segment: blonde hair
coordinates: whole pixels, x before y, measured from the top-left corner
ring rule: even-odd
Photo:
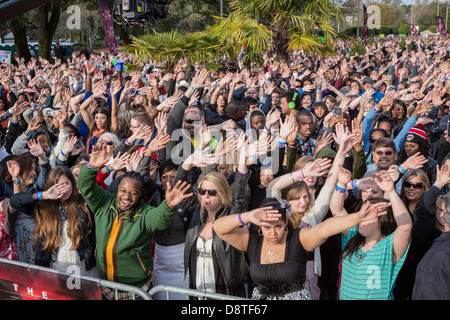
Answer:
[[[419,169],[414,169],[416,170],[411,170],[406,173],[403,177],[403,179],[401,191],[401,196],[405,195],[404,194],[404,184],[411,176],[416,177],[418,177],[424,185],[424,192],[427,191],[430,187],[430,183],[429,179],[427,175],[423,170]]]
[[[232,202],[232,193],[231,188],[228,182],[226,177],[222,174],[217,172],[210,172],[201,179],[198,184],[198,188],[202,188],[203,181],[207,181],[215,185],[217,192],[218,196],[221,198],[222,204],[224,208],[231,206]],[[203,220],[205,214],[204,205],[200,194],[197,191],[198,200],[201,206],[201,216]]]
[[[312,197],[308,185],[303,181],[298,181],[282,190],[282,199],[285,199],[288,203],[293,200],[297,200],[300,196],[303,191],[307,192],[308,200],[308,204],[304,212],[295,212],[291,210],[292,214],[289,219],[289,227],[293,229],[297,228],[300,224],[302,218],[308,214],[311,209],[313,204],[312,201]]]
[[[312,156],[305,156],[298,158],[294,164],[293,171],[297,171],[302,169],[306,166],[308,162],[310,162],[314,161],[314,157]]]

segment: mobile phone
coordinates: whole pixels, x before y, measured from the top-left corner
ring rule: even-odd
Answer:
[[[450,137],[450,121],[449,119],[447,126],[447,137]]]

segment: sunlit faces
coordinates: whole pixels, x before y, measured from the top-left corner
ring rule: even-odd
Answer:
[[[404,117],[406,113],[404,107],[398,104],[394,104],[394,106],[392,110],[392,115],[393,113],[394,118],[399,120],[403,118]]]
[[[309,197],[308,193],[309,191],[303,188],[300,192],[297,199],[289,200],[289,204],[291,205],[291,209],[293,212],[300,213],[304,213],[306,210],[309,204]]]
[[[193,111],[190,111],[185,114],[183,124],[183,128],[189,131],[190,135],[194,137],[195,129],[196,125],[200,125],[202,120],[202,116],[197,112]]]
[[[311,96],[308,94],[304,95],[303,95],[301,99],[301,106],[306,109],[310,108],[311,105],[313,101]]]
[[[165,190],[167,187],[167,183],[170,183],[170,185],[173,185],[173,181],[176,175],[177,171],[178,170],[174,170],[176,169],[169,171],[163,174],[160,178],[162,186]]]
[[[216,191],[216,195],[212,196],[211,195],[209,191],[205,192],[205,194],[201,195],[200,195],[203,206],[205,210],[209,212],[211,211],[212,212],[216,211],[220,209],[222,205],[222,200],[218,193]],[[217,187],[211,182],[207,180],[204,180],[199,188],[209,190],[213,190],[217,191]]]
[[[281,242],[282,242],[287,224],[287,222],[282,220],[283,219],[280,219],[276,221],[271,221],[267,223],[270,225],[265,225],[260,227],[262,233],[265,240],[269,242],[271,244],[277,244]]]
[[[410,176],[403,184],[403,192],[406,199],[410,202],[415,202],[419,201],[421,197],[425,190],[425,186],[419,176]]]
[[[405,142],[404,145],[405,152],[408,158],[415,154],[419,151],[419,144],[412,142]]]
[[[373,160],[377,167],[378,171],[383,170],[388,170],[390,166],[394,163],[397,157],[397,153],[393,151],[394,150],[390,147],[378,147],[373,153]]]
[[[24,184],[29,185],[30,185],[34,184],[37,178],[37,172],[35,162],[34,164],[34,160],[33,163],[29,172],[28,173],[24,173],[24,176],[22,177]]]
[[[312,132],[313,132],[314,126],[313,118],[309,116],[303,115],[298,117],[298,131],[299,135],[307,138],[311,136]]]
[[[57,183],[57,184],[61,184],[64,187],[68,187],[68,190],[63,194],[62,195],[61,200],[67,201],[65,200],[67,200],[71,197],[73,189],[73,186],[71,181],[67,176],[63,175],[62,175],[58,178]]]
[[[359,223],[358,228],[358,232],[365,237],[369,237],[375,234],[378,234],[380,229],[380,224],[378,216],[378,212],[371,212]]]
[[[50,146],[50,142],[48,136],[45,134],[39,134],[36,139],[39,145],[41,146],[44,151],[46,153]]]
[[[251,119],[251,128],[257,131],[264,129],[265,123],[266,123],[265,118],[263,115],[259,115],[253,116],[252,114],[250,121]]]
[[[263,187],[267,188],[269,184],[274,178],[273,172],[271,168],[262,168],[260,172],[260,183]]]
[[[142,194],[142,183],[135,179],[128,177],[124,177],[121,181],[118,188],[117,195],[118,207],[122,212],[127,211],[131,209],[137,205]]]
[[[96,114],[94,119],[97,129],[102,130],[102,129],[106,129],[108,119],[106,114],[98,113]]]
[[[371,199],[379,198],[383,198],[384,194],[384,193],[378,186],[374,185],[373,187],[368,189],[361,192],[361,199],[364,201]]]
[[[216,102],[218,107],[220,108],[224,108],[226,106],[226,102],[225,98],[221,95],[219,95]]]

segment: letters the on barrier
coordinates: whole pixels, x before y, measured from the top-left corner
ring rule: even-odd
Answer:
[[[0,300],[101,300],[101,288],[95,283],[90,281],[86,281],[74,274],[72,276],[39,269],[29,268],[18,265],[0,262]],[[77,286],[68,286],[68,284],[75,282],[73,278],[76,278]]]

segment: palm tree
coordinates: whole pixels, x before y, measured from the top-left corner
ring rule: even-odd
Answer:
[[[133,71],[138,63],[144,63],[150,59],[165,65],[166,69],[171,72],[179,60],[185,58],[192,64],[199,61],[203,61],[208,69],[217,69],[216,58],[221,55],[228,55],[227,51],[229,51],[230,46],[223,46],[214,38],[203,32],[189,33],[185,31],[173,30],[168,32],[158,33],[154,30],[149,34],[138,37],[132,37],[132,44],[123,47],[121,48],[131,54],[134,58],[134,65],[129,65],[129,71]]]
[[[231,11],[229,15],[222,17],[213,17],[218,21],[206,31],[216,37],[224,44],[234,43],[237,54],[243,47],[246,54],[246,64],[255,61],[261,62],[260,53],[274,49],[278,57],[286,58],[288,50],[302,50],[307,54],[318,57],[334,54],[333,43],[337,37],[348,42],[351,38],[334,30],[328,21],[335,21],[342,18],[339,7],[333,4],[332,0],[228,0]]]

